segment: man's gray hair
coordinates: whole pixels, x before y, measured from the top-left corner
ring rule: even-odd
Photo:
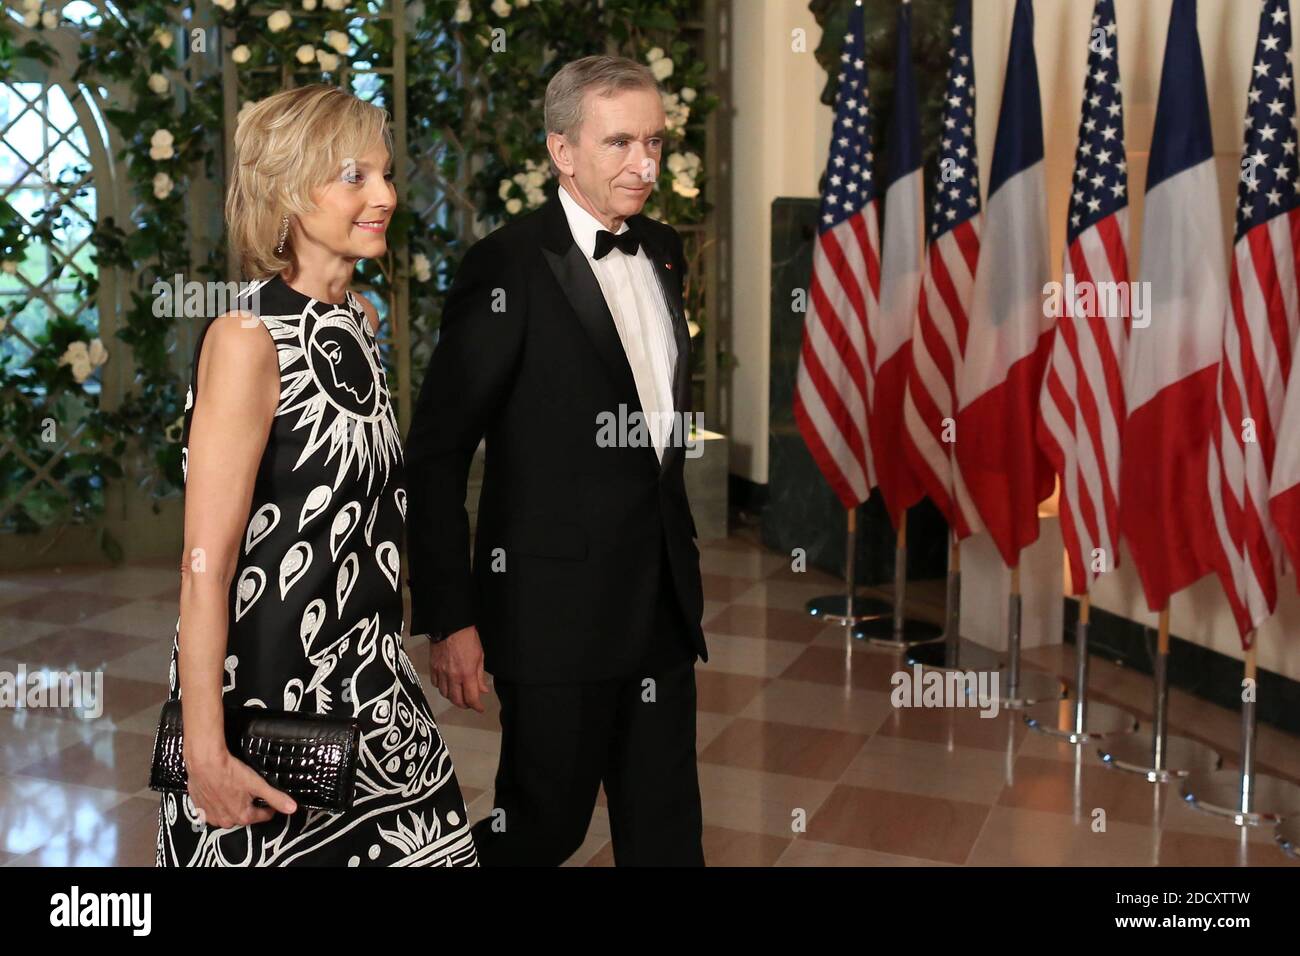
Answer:
[[[547,133],[559,133],[571,141],[577,140],[583,119],[582,108],[586,93],[594,89],[602,97],[627,89],[643,89],[660,90],[658,82],[649,67],[626,57],[602,55],[594,55],[566,63],[548,83],[544,104],[544,120]],[[553,175],[558,173],[552,161],[551,170]]]

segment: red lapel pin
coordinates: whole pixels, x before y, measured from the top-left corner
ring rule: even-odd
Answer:
[[[670,263],[665,263],[664,265],[666,269],[672,270],[672,264]]]

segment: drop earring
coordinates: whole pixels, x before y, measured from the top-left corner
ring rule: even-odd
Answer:
[[[277,254],[283,253],[289,230],[289,220],[287,215],[282,217],[282,222],[276,249]]]

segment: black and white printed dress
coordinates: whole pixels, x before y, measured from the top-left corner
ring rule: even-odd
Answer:
[[[477,865],[477,856],[451,758],[402,642],[403,612],[399,570],[406,506],[402,449],[377,343],[361,305],[350,292],[344,305],[327,304],[299,293],[278,277],[253,285],[241,306],[254,310],[274,341],[279,359],[280,399],[258,473],[229,603],[229,631],[223,690],[228,704],[356,717],[362,726],[354,809],[345,813],[303,809],[256,825],[222,829],[201,825],[188,795],[164,794],[161,805],[156,860],[159,866],[408,865]],[[202,335],[196,346],[184,418],[182,461],[185,473]],[[175,639],[170,670],[170,697],[180,697]]]

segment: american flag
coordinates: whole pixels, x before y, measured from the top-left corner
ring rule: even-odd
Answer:
[[[975,92],[971,29],[971,0],[957,0],[953,22],[938,171],[933,192],[928,251],[911,346],[912,360],[904,406],[905,435],[904,454],[927,494],[944,515],[958,540],[980,530],[979,518],[965,490],[953,456],[957,374],[965,349],[970,299],[980,247],[981,211],[975,132]]]
[[[810,452],[846,510],[865,502],[875,481],[868,424],[874,381],[874,344],[869,333],[870,318],[878,308],[880,276],[877,188],[873,178],[869,102],[864,53],[862,7],[854,5],[841,53],[841,74],[813,259],[811,292],[797,374],[794,407],[796,421]]]
[[[1066,292],[1041,393],[1037,438],[1060,479],[1060,520],[1074,594],[1086,593],[1099,574],[1117,565],[1120,440],[1126,414],[1122,369],[1130,322],[1127,289],[1127,177],[1122,97],[1120,88],[1114,0],[1097,0],[1090,30],[1088,63],[1068,217],[1064,271]],[[1093,295],[1095,306],[1082,308],[1069,297],[1072,282],[1080,290],[1116,289],[1120,296]],[[1108,302],[1118,314],[1106,314]]]
[[[1283,558],[1280,539],[1269,515],[1269,490],[1300,313],[1297,301],[1297,231],[1300,227],[1300,167],[1297,160],[1296,105],[1290,54],[1292,29],[1288,0],[1264,0],[1249,91],[1229,293],[1218,382],[1219,413],[1209,457],[1208,478],[1216,534],[1208,543],[1209,559],[1219,573],[1245,645],[1249,646],[1254,631],[1275,609],[1277,597],[1277,574]]]

